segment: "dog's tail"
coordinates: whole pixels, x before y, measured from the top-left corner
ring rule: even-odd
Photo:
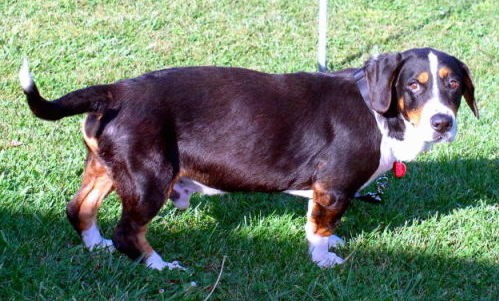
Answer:
[[[32,112],[39,118],[47,120],[57,120],[65,117],[88,112],[104,112],[110,104],[112,100],[111,85],[97,85],[74,91],[61,97],[53,101],[48,101],[41,96],[30,73],[27,59],[24,59],[19,74],[20,83],[27,98],[27,101]]]

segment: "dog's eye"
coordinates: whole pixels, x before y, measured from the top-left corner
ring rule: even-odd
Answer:
[[[419,90],[420,86],[418,82],[416,81],[412,81],[408,83],[408,88],[413,92],[415,92]]]
[[[456,80],[450,80],[449,82],[449,86],[451,89],[455,89],[459,88],[459,82]]]

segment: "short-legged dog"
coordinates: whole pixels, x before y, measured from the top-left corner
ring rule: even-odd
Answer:
[[[68,218],[88,248],[112,246],[134,259],[142,259],[146,265],[156,269],[175,268],[179,264],[164,262],[146,240],[147,226],[170,195],[179,207],[188,207],[188,197],[193,190],[181,191],[186,186],[181,182],[174,188],[175,182],[193,180],[203,184],[201,191],[287,192],[310,197],[305,231],[312,260],[323,268],[341,263],[342,259],[328,249],[341,241],[333,233],[338,222],[356,193],[372,180],[391,168],[394,161],[410,161],[434,143],[454,140],[457,130],[456,115],[462,96],[478,118],[473,85],[467,66],[454,57],[434,49],[424,48],[380,55],[367,61],[363,67],[330,73],[268,74],[239,68],[205,67],[174,68],[151,72],[135,78],[77,90],[50,102],[41,97],[26,64],[20,70],[20,80],[32,112],[39,118],[53,120],[76,114],[89,113],[83,131],[88,152],[81,188],[67,207]],[[113,189],[121,197],[123,210],[111,242],[100,235],[96,220],[97,211],[104,197]]]

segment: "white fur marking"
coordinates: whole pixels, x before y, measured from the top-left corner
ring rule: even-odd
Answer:
[[[196,192],[198,192],[202,194],[202,195],[206,195],[210,196],[217,195],[225,194],[226,192],[216,189],[209,187],[200,183],[196,181],[193,181],[194,184],[198,186]]]
[[[422,112],[420,121],[418,127],[403,118],[405,126],[404,139],[398,140],[388,136],[388,129],[385,118],[373,110],[375,115],[378,127],[382,135],[380,150],[380,159],[378,168],[361,189],[367,186],[373,180],[385,172],[391,169],[394,161],[412,161],[421,153],[429,150],[435,141],[435,131],[431,125],[431,117],[437,114],[445,114],[452,117],[453,125],[450,131],[441,134],[441,141],[453,141],[457,132],[457,123],[454,113],[446,106],[441,101],[439,96],[438,79],[438,58],[433,52],[429,52],[428,57],[432,79],[432,97],[424,106]]]
[[[193,192],[188,192],[186,193],[183,188],[175,184],[174,189],[174,191],[178,194],[178,198],[172,199],[173,203],[176,208],[181,210],[185,210],[189,207],[190,203],[189,199],[192,193]]]
[[[457,133],[457,126],[456,117],[453,111],[448,107],[443,104],[440,98],[440,90],[438,84],[440,78],[438,75],[438,57],[433,52],[429,52],[428,57],[432,79],[432,98],[425,105],[421,115],[420,128],[420,135],[424,136],[425,141],[429,141],[433,142],[435,139],[435,131],[431,125],[431,118],[437,114],[443,114],[452,118],[452,128],[448,132],[441,134],[441,141],[450,142],[454,140]]]
[[[96,224],[94,223],[89,229],[82,231],[81,236],[85,246],[91,251],[95,249],[106,249],[109,251],[114,251],[114,247],[112,241],[108,239],[106,239],[102,237],[98,228]]]
[[[27,58],[23,58],[23,62],[19,72],[19,78],[22,89],[27,92],[31,90],[33,86],[33,80],[29,70],[29,64]]]
[[[429,64],[430,66],[430,70],[432,77],[432,94],[433,98],[439,98],[438,79],[438,59],[436,55],[432,52],[430,51],[428,55]]]
[[[334,235],[330,236],[319,236],[313,232],[314,225],[309,221],[311,214],[314,202],[311,198],[308,203],[308,207],[307,216],[308,220],[305,226],[306,238],[308,242],[309,246],[309,252],[312,260],[320,267],[331,267],[338,264],[342,264],[344,260],[332,252],[329,252],[329,247],[334,245],[334,247],[341,245],[340,241],[344,243],[342,239]]]
[[[328,244],[329,248],[335,248],[342,247],[345,245],[345,241],[343,239],[336,235],[330,235],[328,239]]]
[[[162,270],[166,267],[170,270],[177,269],[185,270],[185,268],[180,265],[179,262],[175,261],[171,262],[172,263],[166,262],[165,262],[157,252],[153,251],[150,256],[146,258],[145,263],[147,267],[161,271]]]
[[[177,199],[173,200],[175,206],[179,209],[186,209],[189,205],[189,199],[192,194],[197,192],[202,194],[211,196],[216,195],[225,194],[226,192],[212,188],[193,180],[183,176],[180,180],[175,183],[174,190],[181,196]],[[309,199],[313,198],[313,190],[307,189],[309,190],[286,190],[282,192],[291,195],[303,197]]]
[[[172,200],[176,208],[183,210],[187,209],[190,204],[189,200],[192,194],[197,192],[202,194],[211,196],[216,195],[224,194],[226,192],[212,188],[190,179],[186,177],[181,177],[175,184],[173,189],[180,196],[177,198]]]
[[[380,156],[378,168],[366,183],[362,186],[360,190],[366,187],[372,181],[392,168],[394,161],[412,161],[422,152],[429,150],[431,144],[427,143],[412,124],[404,119],[406,130],[404,134],[404,140],[398,140],[388,136],[388,129],[385,118],[378,113],[373,111],[375,115],[378,127],[382,135],[380,147]]]
[[[310,199],[314,198],[313,197],[313,190],[287,190],[282,192],[284,192],[284,193],[297,196],[304,197]]]

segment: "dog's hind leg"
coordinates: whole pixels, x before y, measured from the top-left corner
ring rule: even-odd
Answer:
[[[142,135],[134,132],[134,136],[128,136],[128,148],[121,149],[111,146],[114,151],[109,160],[117,193],[122,198],[122,214],[113,236],[113,244],[119,251],[124,253],[132,259],[140,259],[149,267],[160,270],[166,267],[170,269],[182,268],[177,262],[167,263],[154,250],[146,239],[146,235],[148,224],[156,215],[166,200],[173,185],[173,180],[179,171],[178,154],[176,147],[169,147],[154,135]]]
[[[113,183],[107,172],[106,168],[92,152],[88,152],[81,188],[74,197],[67,205],[67,215],[70,222],[75,229],[80,235],[86,247],[91,250],[95,248],[104,248],[113,249],[111,240],[103,238],[100,233],[96,220],[97,212],[103,200],[113,189]]]

